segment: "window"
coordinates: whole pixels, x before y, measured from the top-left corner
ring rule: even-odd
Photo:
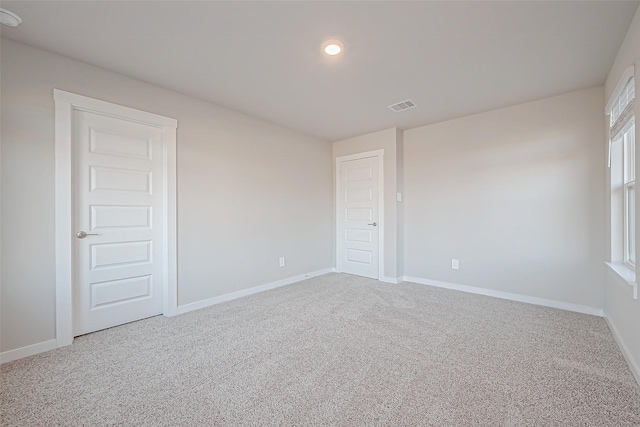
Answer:
[[[607,113],[610,117],[609,154],[609,165],[611,169],[611,262],[635,270],[636,263],[635,198],[635,118],[634,114],[635,92],[634,69],[630,68],[625,73],[607,107]]]
[[[635,127],[633,121],[631,124],[621,135],[623,147],[623,169],[624,205],[623,210],[624,214],[623,231],[624,249],[623,247],[624,263],[630,267],[635,268],[635,184]]]

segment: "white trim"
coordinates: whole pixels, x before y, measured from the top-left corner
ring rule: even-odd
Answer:
[[[396,278],[385,276],[379,278],[379,281],[392,284],[397,284],[401,282],[403,280],[398,280],[400,279]]]
[[[630,255],[629,247],[632,246],[635,241],[635,234],[631,236],[629,224],[629,218],[632,216],[635,222],[635,215],[629,215],[630,205],[629,201],[630,197],[629,198],[630,189],[633,188],[634,195],[633,200],[635,205],[635,180],[623,183],[623,251],[623,257],[624,263],[629,269],[635,270],[635,260]]]
[[[7,351],[0,353],[0,363],[5,363],[31,356],[48,351],[55,349],[58,347],[56,339],[50,340],[27,346]]]
[[[174,314],[182,314],[222,303],[258,293],[277,288],[305,280],[310,278],[327,274],[334,272],[334,268],[326,268],[326,269],[287,278],[261,285],[216,297],[187,304],[177,307]]]
[[[384,148],[375,150],[348,155],[336,157],[336,161],[340,160],[340,162],[355,160],[367,158],[372,157],[384,156]]]
[[[336,252],[336,272],[341,272],[340,257],[340,244],[338,221],[340,214],[340,205],[339,201],[341,180],[341,163],[348,161],[374,157],[378,157],[379,172],[378,213],[379,232],[378,235],[378,250],[379,254],[378,267],[378,280],[384,281],[385,275],[384,261],[385,255],[385,241],[384,236],[385,232],[384,209],[384,199],[385,195],[384,188],[384,148],[375,150],[337,157],[335,160],[335,174],[336,178],[335,187],[335,206],[336,210],[335,214]]]
[[[159,127],[173,128],[177,128],[178,124],[177,120],[152,113],[88,97],[57,89],[54,89],[54,100],[63,104],[69,104],[78,109],[85,111],[92,111],[97,113],[110,115],[120,118],[124,118],[142,123]]]
[[[624,342],[620,333],[610,317],[604,312],[604,318],[608,326],[611,331],[613,336],[625,359],[632,373],[639,385],[640,385],[640,368],[639,364],[635,361],[630,351]]]
[[[163,314],[166,316],[172,316],[177,308],[178,304],[177,265],[177,146],[177,122],[175,122],[175,127],[164,128],[163,136],[164,146],[164,177],[165,199],[163,208],[165,212],[164,219],[164,233],[165,237],[163,251],[163,259],[165,267],[163,273],[164,293],[163,304]]]
[[[476,287],[457,284],[409,276],[404,276],[402,280],[409,282],[437,287],[498,298],[526,303],[554,308],[603,317],[603,310],[598,308],[576,304],[553,300],[511,293]]]
[[[613,104],[624,89],[629,80],[634,77],[635,71],[635,66],[631,65],[630,67],[626,68],[621,77],[615,89],[612,93],[606,105],[605,110],[605,115],[609,115],[613,106]]]
[[[163,225],[165,238],[163,249],[163,275],[164,289],[163,314],[169,316],[175,314],[177,306],[177,262],[176,169],[176,138],[177,120],[119,105],[59,90],[54,88],[55,112],[55,191],[56,295],[56,340],[58,348],[73,343],[73,242],[72,217],[73,213],[72,150],[72,118],[74,110],[88,111],[141,123],[162,128],[163,135],[165,190],[163,201],[163,206],[165,221]]]
[[[60,102],[56,100],[55,105],[55,221],[56,307],[56,337],[58,346],[70,345],[73,341],[72,311],[73,303],[72,280],[72,242],[71,238],[72,230],[72,223],[71,138],[71,120],[73,106],[67,102]],[[54,89],[54,98],[58,95]]]
[[[614,274],[615,273],[614,277],[618,280],[615,281],[626,290],[624,291],[630,292],[632,299],[638,299],[638,288],[636,280],[636,272],[626,265],[620,263],[604,262]]]

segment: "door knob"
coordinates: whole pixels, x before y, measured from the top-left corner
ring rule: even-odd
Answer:
[[[98,234],[87,233],[84,231],[80,231],[76,233],[76,237],[80,239],[84,239],[86,236],[93,235],[100,235]]]
[[[367,225],[373,226],[375,226],[373,227],[377,226],[377,222],[374,222]]]

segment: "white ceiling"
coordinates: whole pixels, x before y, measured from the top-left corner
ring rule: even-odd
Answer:
[[[603,83],[639,2],[622,1],[442,2],[285,2],[85,1],[3,1],[1,5],[23,17],[22,26],[2,29],[2,36],[36,46],[243,112],[326,140],[336,140],[394,126],[406,129],[601,84]],[[322,41],[337,38],[345,44],[344,54],[336,58],[324,57],[320,50]],[[411,98],[419,107],[396,114],[386,106]]]

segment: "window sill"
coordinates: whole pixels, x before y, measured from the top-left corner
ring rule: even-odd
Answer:
[[[626,290],[631,292],[633,299],[638,299],[638,288],[636,280],[636,272],[632,269],[625,265],[620,263],[613,263],[607,262],[605,263],[609,268],[610,270],[614,272],[619,280],[618,281]]]

